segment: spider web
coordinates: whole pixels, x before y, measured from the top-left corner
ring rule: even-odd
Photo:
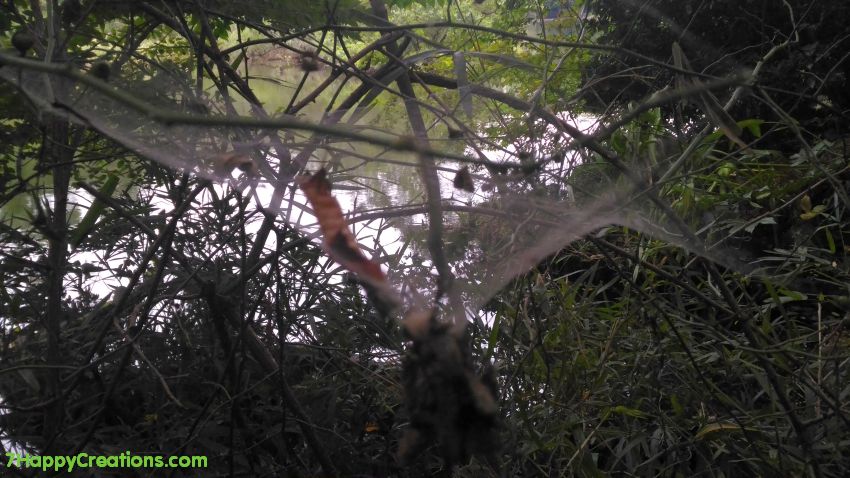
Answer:
[[[392,288],[400,293],[407,309],[427,307],[446,296],[458,299],[448,305],[456,316],[473,314],[505,285],[571,243],[592,233],[602,237],[610,226],[627,226],[735,270],[747,272],[747,265],[717,247],[708,248],[632,170],[624,169],[620,181],[579,198],[566,183],[575,166],[601,155],[598,140],[610,132],[600,128],[595,135],[586,135],[566,119],[549,113],[549,127],[539,128],[538,150],[519,151],[472,131],[464,131],[461,139],[451,139],[457,132],[440,133],[445,121],[435,120],[427,126],[429,141],[412,139],[404,128],[387,125],[380,131],[368,124],[371,106],[327,113],[319,122],[286,115],[269,115],[257,105],[247,104],[239,111],[222,100],[197,95],[189,79],[172,74],[112,78],[108,83],[63,65],[17,59],[0,70],[0,76],[23,93],[42,115],[57,115],[93,129],[143,157],[201,178],[253,188],[256,208],[272,211],[313,238],[318,236],[310,204],[301,193],[293,194],[296,175],[325,168],[350,225],[357,231],[361,246],[386,270]],[[399,251],[387,251],[379,236],[391,226],[399,237]],[[489,104],[476,98],[475,108],[487,108]]]

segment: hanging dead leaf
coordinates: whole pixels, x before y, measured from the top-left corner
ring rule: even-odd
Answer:
[[[362,279],[367,280],[372,286],[381,286],[386,284],[386,277],[378,264],[372,261],[363,254],[343,215],[339,202],[331,195],[331,185],[327,178],[326,169],[321,169],[312,176],[297,177],[297,182],[313,209],[323,236],[323,247],[331,258]]]
[[[471,175],[467,166],[465,166],[456,172],[453,182],[454,187],[471,193],[475,191],[474,183]]]

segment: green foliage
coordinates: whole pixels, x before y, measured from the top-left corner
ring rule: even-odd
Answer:
[[[848,104],[846,84],[848,64],[836,51],[850,40],[841,36],[850,15],[850,5],[821,2],[815,5],[803,0],[783,2],[779,9],[773,1],[719,2],[656,0],[643,3],[630,1],[603,0],[592,2],[588,25],[599,37],[600,43],[636,52],[664,63],[670,58],[672,42],[679,42],[691,60],[694,71],[718,77],[742,71],[752,71],[758,64],[758,84],[771,90],[774,101],[808,129],[822,133],[835,131],[846,132],[846,125],[834,117],[834,112],[847,110]],[[674,75],[668,70],[623,52],[598,53],[583,74],[586,104],[594,110],[641,100],[670,84]],[[734,118],[769,118],[771,109],[762,102],[744,100],[733,106],[730,112]],[[672,117],[675,104],[665,108],[665,116]],[[684,108],[686,116],[700,115],[692,108]],[[822,78],[814,83],[806,78]]]
[[[834,430],[843,428],[844,416],[823,411],[828,395],[837,400],[843,387],[837,375],[819,375],[816,371],[840,364],[848,343],[825,341],[825,335],[844,336],[847,296],[846,250],[837,244],[846,239],[847,211],[840,184],[846,181],[845,140],[838,143],[822,139],[792,156],[769,150],[730,151],[717,132],[704,138],[688,163],[689,171],[658,185],[682,219],[715,250],[720,264],[744,260],[756,267],[744,278],[733,268],[711,273],[709,268],[691,267],[691,258],[666,244],[625,229],[611,228],[587,242],[577,243],[545,262],[490,305],[495,325],[485,348],[503,368],[505,399],[510,409],[519,411],[508,419],[516,433],[510,446],[514,473],[529,474],[545,466],[582,476],[623,472],[635,476],[691,476],[707,472],[731,475],[769,476],[781,470],[804,475],[815,460],[822,476],[840,476],[846,464]],[[651,176],[674,160],[651,150],[665,134],[657,113],[649,112],[615,133],[608,140],[612,149]],[[570,177],[580,203],[589,203],[594,193],[623,180],[618,170],[597,157],[578,166]],[[794,419],[824,423],[810,439],[795,437]],[[765,122],[749,119],[740,123],[758,138]],[[795,409],[788,411],[780,397],[786,396]],[[735,313],[722,312],[718,307],[735,308]],[[643,163],[654,156],[650,168]]]
[[[427,8],[441,7],[446,5],[447,0],[392,0],[386,3],[389,5],[401,8],[407,8],[415,4]]]

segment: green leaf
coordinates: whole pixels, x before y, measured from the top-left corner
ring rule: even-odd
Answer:
[[[670,403],[675,415],[680,416],[684,414],[684,408],[679,401],[677,394],[673,393],[670,397]]]
[[[649,415],[642,411],[637,409],[631,408],[621,405],[612,408],[611,411],[615,413],[636,418],[644,419],[649,417]]]
[[[722,177],[728,177],[734,174],[735,170],[735,165],[731,162],[727,162],[722,165],[716,170],[717,174]]]
[[[75,248],[79,246],[88,234],[104,210],[105,206],[100,200],[95,199],[85,215],[73,233],[70,239],[70,244]],[[116,175],[110,175],[99,191],[103,196],[111,196],[118,184],[120,178]]]
[[[754,137],[759,138],[762,136],[761,130],[761,126],[764,122],[764,120],[758,119],[746,119],[738,122],[738,125],[742,128],[748,130]]]
[[[780,288],[779,293],[781,294],[780,301],[784,303],[796,301],[802,301],[807,300],[807,295],[800,292]]]
[[[732,422],[714,422],[716,423],[711,423],[704,426],[694,435],[697,440],[710,439],[716,438],[719,433],[730,433],[743,431],[742,427]]]
[[[824,229],[824,230],[828,247],[831,253],[834,254],[836,253],[836,247],[834,239],[829,229],[828,228]]]

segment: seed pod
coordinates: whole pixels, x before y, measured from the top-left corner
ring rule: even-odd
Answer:
[[[454,187],[471,193],[475,191],[474,183],[468,167],[465,166],[456,172],[453,182]]]
[[[108,81],[111,73],[111,69],[109,63],[102,61],[98,61],[93,64],[89,72],[95,77],[103,81]]]
[[[449,139],[458,139],[463,138],[464,134],[465,133],[461,130],[450,127],[448,127],[448,135]]]
[[[26,56],[26,52],[34,46],[35,40],[31,33],[25,30],[21,29],[16,31],[11,40],[13,45],[18,51],[21,57]]]
[[[303,72],[311,72],[319,70],[319,64],[316,53],[312,54],[302,54],[299,58],[299,65]]]

